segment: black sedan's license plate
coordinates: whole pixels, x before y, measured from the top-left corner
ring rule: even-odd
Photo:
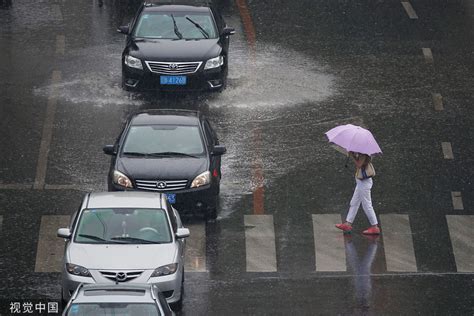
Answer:
[[[187,81],[187,80],[186,76],[160,76],[160,84],[165,85],[186,85]]]

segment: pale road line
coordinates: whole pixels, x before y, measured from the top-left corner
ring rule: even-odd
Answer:
[[[315,269],[319,272],[323,271],[327,272],[332,271],[347,271],[345,247],[343,233],[338,229],[334,225],[341,222],[341,216],[338,214],[312,214],[314,243],[315,249]]]
[[[446,215],[449,232],[457,269],[458,272],[474,272],[474,222],[474,215]]]
[[[417,267],[413,244],[411,229],[408,215],[402,214],[381,214],[380,217],[385,255],[387,271],[406,272],[417,272]]]
[[[56,85],[61,81],[61,71],[53,71],[51,83],[52,85],[52,90],[50,95],[48,99],[45,122],[43,128],[42,137],[40,146],[39,155],[36,172],[36,176],[33,188],[43,190],[45,183],[48,155],[52,138],[53,128],[54,119],[57,105],[57,89]]]
[[[61,10],[60,5],[56,4],[53,4],[52,9],[53,9],[53,13],[57,21],[63,21],[63,15]]]
[[[0,184],[0,189],[3,190],[27,190],[31,189],[33,185],[31,184],[23,184],[19,183],[3,184],[4,183]]]
[[[191,224],[186,226],[190,231],[190,236],[186,239],[185,262],[185,272],[207,272],[206,263],[206,233],[205,224]]]
[[[434,62],[434,60],[433,55],[431,49],[432,48],[422,48],[422,51],[425,58],[425,62],[429,64],[435,63]]]
[[[453,208],[455,210],[464,210],[462,198],[461,192],[455,191],[451,192],[451,193]]]
[[[273,216],[271,215],[244,215],[245,236],[246,256],[246,272],[277,272],[276,251]]]
[[[442,95],[438,93],[433,93],[432,96],[434,107],[436,111],[440,111],[444,110],[443,102],[442,97]]]
[[[56,38],[56,54],[59,55],[64,55],[65,51],[65,36],[63,35],[57,35]]]
[[[443,142],[441,143],[444,159],[454,159],[453,153],[452,151],[452,147],[450,142]]]
[[[418,17],[415,11],[410,2],[401,2],[406,12],[410,19],[418,19]]]
[[[35,267],[35,272],[61,272],[62,268],[62,260],[64,252],[64,239],[57,237],[57,229],[68,227],[71,216],[65,215],[46,215],[41,217],[41,222],[37,248]]]
[[[0,216],[0,235],[2,232],[3,218],[3,216]]]

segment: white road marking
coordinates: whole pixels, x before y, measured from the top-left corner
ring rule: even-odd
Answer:
[[[400,214],[381,214],[380,216],[381,224],[387,271],[406,272],[417,272],[417,267],[413,244],[411,229],[408,215]]]
[[[70,216],[64,215],[46,215],[42,216],[37,248],[35,268],[35,272],[61,272],[62,268],[61,265],[64,252],[64,239],[57,237],[56,235],[58,228],[63,228],[68,227],[70,220]]]
[[[464,210],[462,198],[461,192],[455,191],[451,193],[453,208],[455,210]]]
[[[401,2],[406,12],[410,19],[418,19],[418,17],[415,11],[410,2],[403,2],[405,1]]]
[[[447,222],[457,269],[458,272],[474,272],[474,215],[446,215]]]
[[[315,265],[316,271],[347,271],[346,257],[343,232],[334,227],[336,223],[341,223],[341,216],[338,214],[313,214],[312,216],[314,237],[315,253]]]
[[[51,94],[48,99],[45,122],[44,123],[41,142],[40,146],[39,155],[36,172],[36,176],[33,188],[42,190],[44,188],[46,175],[47,164],[47,160],[50,146],[52,138],[53,128],[54,119],[57,105],[57,88],[55,88],[56,84],[61,81],[61,71],[53,71],[52,78],[52,89]]]
[[[273,272],[277,271],[276,252],[273,215],[244,215],[245,236],[246,254],[246,272]]]
[[[57,35],[56,38],[56,54],[59,55],[64,55],[65,51],[65,36],[63,35]]]
[[[441,142],[442,148],[444,159],[454,159],[453,153],[452,151],[452,147],[450,142]]]
[[[206,235],[205,224],[194,224],[185,226],[190,230],[190,236],[186,240],[185,263],[185,272],[203,272],[207,271],[206,266]]]
[[[77,185],[72,184],[70,185],[51,185],[45,184],[44,187],[45,190],[78,190],[87,191],[88,189],[88,188]]]
[[[434,60],[432,52],[430,48],[422,48],[422,51],[425,58],[425,62],[430,64],[434,63]]]
[[[56,4],[53,4],[52,7],[54,16],[56,21],[62,21],[63,19],[63,17],[60,5]]]
[[[442,95],[438,93],[433,93],[432,96],[434,106],[435,110],[440,111],[444,110],[443,102],[442,97]]]
[[[0,189],[11,190],[25,190],[30,189],[32,188],[32,184],[27,184],[15,183],[7,184],[1,183],[0,185]]]

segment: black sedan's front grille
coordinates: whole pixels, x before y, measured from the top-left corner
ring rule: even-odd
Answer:
[[[185,189],[187,185],[188,180],[135,180],[137,189],[145,190],[162,192],[165,191],[172,191]]]
[[[150,71],[155,73],[169,75],[176,75],[191,74],[196,72],[199,68],[202,62],[165,62],[145,61],[147,66]]]

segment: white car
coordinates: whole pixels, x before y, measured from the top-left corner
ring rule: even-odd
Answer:
[[[70,227],[58,229],[57,236],[66,239],[66,243],[62,275],[62,300],[68,301],[80,283],[146,283],[157,284],[169,303],[176,309],[181,308],[184,277],[184,260],[185,238],[189,236],[189,230],[183,227],[179,214],[170,204],[164,194],[158,193],[124,191],[120,192],[88,193],[85,197],[79,210],[74,214]]]
[[[174,316],[175,314],[170,308],[166,300],[156,285],[142,284],[135,284],[131,285],[119,284],[102,285],[98,284],[80,284],[72,296],[68,304],[63,311],[63,316],[78,316],[93,315],[114,316],[118,315],[125,316],[145,315],[152,316]]]

